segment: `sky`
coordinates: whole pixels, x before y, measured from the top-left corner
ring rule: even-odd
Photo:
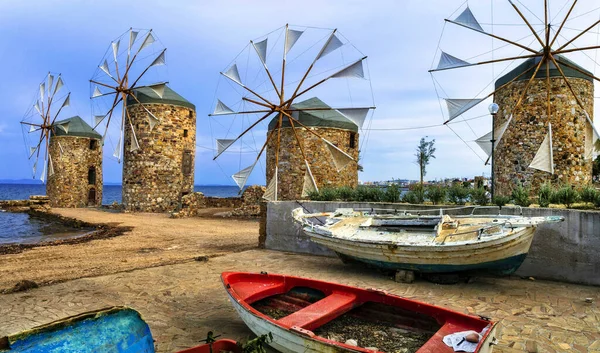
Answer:
[[[28,159],[19,122],[31,107],[32,98],[48,71],[61,73],[71,94],[70,112],[92,122],[89,80],[94,74],[111,41],[130,28],[152,29],[167,50],[166,76],[170,87],[197,106],[197,150],[195,164],[195,185],[234,185],[230,175],[236,171],[239,163],[232,157],[216,162],[212,161],[215,132],[207,116],[213,109],[216,95],[223,79],[219,74],[249,42],[289,23],[301,27],[337,28],[352,45],[368,56],[368,83],[377,108],[361,134],[361,181],[388,180],[394,178],[418,179],[419,171],[414,154],[421,137],[435,139],[436,154],[427,169],[426,179],[489,175],[489,167],[483,164],[484,155],[472,141],[488,132],[490,125],[486,101],[465,115],[467,122],[453,124],[451,129],[440,124],[448,117],[440,97],[459,98],[482,97],[491,92],[493,80],[520,63],[512,61],[463,69],[459,72],[430,74],[428,70],[435,66],[442,50],[457,57],[476,61],[521,55],[521,50],[472,31],[445,23],[444,18],[455,18],[466,7],[466,2],[451,0],[360,1],[356,0],[252,1],[96,1],[86,0],[42,1],[16,1],[0,0],[0,64],[3,68],[0,89],[0,179],[31,179],[31,163]],[[507,1],[482,0],[467,3],[484,29],[526,45],[535,39]],[[599,19],[600,14],[594,1],[579,1],[562,34],[568,38]],[[107,142],[104,147],[104,182],[120,183],[122,166],[112,155],[114,146]],[[537,30],[541,29],[539,17],[543,17],[543,1],[515,1]],[[569,1],[550,1],[550,15],[555,30],[569,6]],[[576,53],[571,58],[592,72],[596,72],[596,50],[589,50],[586,56]],[[597,45],[598,27],[576,41],[577,45]],[[248,183],[264,184],[264,172],[254,171]],[[264,140],[265,129],[255,131],[257,138]]]

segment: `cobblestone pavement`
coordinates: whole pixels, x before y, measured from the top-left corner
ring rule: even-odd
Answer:
[[[376,287],[401,295],[465,312],[485,315],[501,322],[500,344],[495,352],[519,352],[536,347],[538,352],[600,352],[600,294],[599,288],[513,278],[478,277],[474,282],[451,285],[438,285],[423,281],[407,284],[396,283],[383,274],[354,265],[345,265],[336,259],[261,250],[251,250],[212,258],[207,262],[191,262],[150,268],[96,277],[84,278],[39,288],[22,293],[0,295],[0,336],[15,332],[81,312],[114,305],[127,305],[140,311],[153,332],[158,352],[171,352],[195,345],[211,330],[224,336],[239,339],[248,337],[251,333],[232,308],[220,283],[219,274],[224,271],[265,271],[310,277],[364,287]],[[584,298],[593,298],[593,303],[586,303]]]

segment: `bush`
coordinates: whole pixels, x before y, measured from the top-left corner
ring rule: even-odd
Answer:
[[[345,201],[353,201],[355,198],[355,189],[352,188],[347,186],[345,186],[337,189],[338,196],[340,200]]]
[[[498,196],[494,196],[493,201],[494,204],[500,208],[504,206],[510,201],[510,197],[507,196],[497,195]]]
[[[565,185],[558,189],[554,195],[554,199],[555,203],[559,203],[564,205],[569,209],[573,204],[579,200],[579,195],[577,191],[569,184],[565,184]]]
[[[409,186],[409,191],[414,193],[417,199],[417,203],[421,204],[424,202],[425,198],[425,190],[422,184],[418,183],[416,183]]]
[[[552,186],[548,183],[544,183],[540,188],[538,192],[538,203],[540,207],[548,207],[553,199],[554,197],[554,192]]]
[[[597,195],[595,201],[594,199],[594,203],[595,207],[600,207],[600,191]]]
[[[310,200],[317,201],[334,201],[339,199],[339,193],[337,189],[335,188],[331,188],[323,187],[325,188],[321,188],[318,192],[310,192],[308,196]]]
[[[478,187],[480,188],[475,188],[470,191],[470,194],[471,202],[477,204],[475,205],[479,205],[483,206],[487,204],[489,200],[488,199],[488,192],[482,187]]]
[[[459,205],[463,205],[467,202],[466,201],[469,196],[469,189],[465,187],[461,184],[455,184],[448,189],[448,197],[449,201],[455,204]]]
[[[447,188],[445,186],[441,185],[432,185],[427,188],[425,193],[426,193],[427,198],[435,205],[442,203],[446,201]]]
[[[384,191],[378,187],[373,187],[359,186],[355,192],[355,201],[364,202],[382,202],[384,198]]]
[[[583,187],[579,190],[579,194],[582,201],[586,203],[595,203],[597,196],[598,198],[599,192],[592,186],[588,185]]]
[[[413,191],[407,191],[402,197],[401,201],[407,203],[414,204],[418,204],[420,203],[419,198],[415,192]]]
[[[520,183],[512,192],[512,198],[515,204],[520,206],[523,207],[527,207],[532,203],[529,194],[531,189],[523,187]]]
[[[384,201],[387,202],[393,202],[391,203],[398,202],[400,199],[400,195],[401,193],[399,187],[394,184],[387,187],[383,196]]]

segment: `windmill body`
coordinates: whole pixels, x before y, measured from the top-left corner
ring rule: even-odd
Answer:
[[[560,63],[565,62],[582,70],[586,70],[564,57],[557,56],[557,62],[584,106],[586,111],[578,105],[555,65],[550,62],[550,94],[551,114],[548,118],[547,95],[547,70],[543,63],[529,86],[526,97],[521,104],[518,114],[513,114],[512,128],[507,129],[495,150],[494,171],[496,176],[495,185],[496,192],[501,195],[510,195],[513,188],[520,184],[530,186],[533,193],[537,193],[540,186],[548,181],[556,185],[570,184],[576,186],[582,186],[590,183],[592,174],[592,159],[587,157],[590,143],[593,138],[592,131],[588,131],[589,126],[585,112],[589,112],[589,118],[593,121],[594,86],[592,78]],[[501,107],[494,122],[495,131],[501,130],[503,125],[510,119],[512,112],[523,90],[533,74],[532,70],[514,81],[503,87],[507,82],[539,63],[539,59],[533,58],[526,61],[496,81],[496,88],[502,88],[495,93],[494,100]],[[538,152],[549,156],[551,151],[552,160],[548,159],[545,167],[543,162],[536,168],[530,167]],[[548,134],[550,123],[552,134],[551,144],[546,145],[542,143]],[[549,146],[552,150],[545,152]]]
[[[102,136],[95,131],[83,120],[78,115],[71,118],[55,122],[55,126],[69,126],[65,129],[56,127],[51,134],[48,151],[52,165],[53,173],[49,174],[47,179],[46,192],[50,200],[51,207],[71,208],[93,206],[100,206],[102,201],[103,182],[102,175],[102,151],[101,142]]]
[[[330,142],[355,160],[358,160],[359,133],[357,125],[335,110],[329,110],[323,111],[316,110],[312,111],[301,111],[293,115],[307,128],[296,128],[296,133],[303,144],[315,183],[321,187],[337,187],[346,186],[354,188],[358,186],[358,163],[348,163],[339,171],[332,166],[332,157],[330,145],[324,143],[314,135],[305,129],[311,129]],[[303,193],[307,193],[305,179],[307,169],[293,131],[289,122],[282,123],[277,184],[278,200],[295,200],[303,197]],[[272,140],[267,144],[266,154],[267,168],[267,180],[272,180],[275,170],[277,145],[276,141]],[[293,108],[324,108],[328,106],[318,98],[312,98],[291,106]],[[269,124],[269,133],[275,129],[279,120],[275,116]]]
[[[150,88],[140,88],[135,91],[135,98],[129,98],[126,109],[134,130],[126,129],[124,134],[123,159],[123,204],[129,211],[152,212],[166,212],[176,210],[179,206],[182,196],[193,191],[194,181],[194,167],[196,132],[196,115],[195,106],[166,86],[161,98]],[[148,111],[161,121],[153,125],[154,120],[148,120]]]

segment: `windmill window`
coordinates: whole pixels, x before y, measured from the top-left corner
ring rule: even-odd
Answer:
[[[183,137],[188,137],[188,131],[189,130],[185,129],[183,131]]]
[[[183,153],[182,168],[182,172],[184,176],[188,176],[192,174],[192,155],[191,151],[184,151]]]
[[[89,168],[88,173],[88,184],[90,185],[94,185],[96,182],[96,168],[92,166],[92,167]]]
[[[96,150],[97,146],[97,140],[93,139],[91,139],[89,145],[89,149],[92,150]]]
[[[355,148],[356,143],[355,142],[356,138],[356,134],[355,132],[351,132],[350,134],[349,141],[349,147],[351,148]]]
[[[191,118],[193,117],[193,111],[191,110],[189,110],[189,116],[188,114],[189,118]]]

